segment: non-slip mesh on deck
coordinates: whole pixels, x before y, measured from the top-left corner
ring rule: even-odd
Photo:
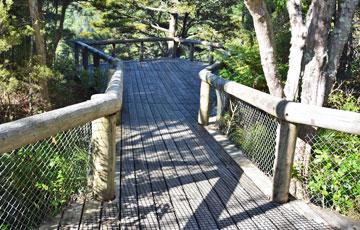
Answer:
[[[85,188],[87,184],[87,175],[90,167],[89,166],[91,134],[91,125],[87,124],[80,127],[64,132],[59,133],[52,137],[36,143],[28,145],[8,153],[0,155],[0,229],[33,229],[40,225],[44,218],[59,213],[62,209],[76,193]]]
[[[304,141],[298,141],[296,150],[295,157],[292,192],[298,197],[310,201],[316,205],[334,210],[351,217],[360,220],[360,136],[324,129],[318,129],[305,135]]]
[[[223,97],[227,98],[227,104],[224,117],[219,123],[219,125],[223,133],[227,135],[232,142],[239,146],[250,160],[257,165],[259,169],[263,171],[266,175],[271,176],[273,175],[273,168],[275,156],[276,138],[276,132],[278,123],[274,117],[241,100],[223,93]]]

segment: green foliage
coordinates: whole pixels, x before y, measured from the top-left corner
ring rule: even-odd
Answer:
[[[29,228],[38,226],[43,218],[42,214],[51,215],[57,215],[73,195],[80,190],[85,188],[87,183],[87,172],[89,161],[86,142],[78,141],[69,143],[65,134],[59,134],[50,140],[41,142],[30,147],[24,147],[20,149],[15,153],[4,155],[0,158],[0,164],[7,167],[12,167],[3,171],[0,181],[2,185],[0,194],[4,194],[3,200],[11,200],[16,207],[12,216],[7,219],[7,225],[16,222],[28,223]],[[22,214],[15,212],[21,210]]]
[[[311,160],[310,176],[308,185],[311,195],[318,198],[318,203],[324,207],[329,207],[343,214],[351,215],[354,218],[360,220],[360,206],[358,197],[360,196],[360,143],[360,136],[327,130],[320,130],[318,134],[318,141],[313,145],[314,153]],[[336,91],[329,98],[330,105],[334,108],[356,112],[360,112],[360,107],[355,97],[351,95],[346,95],[340,91]]]
[[[267,88],[266,83],[260,60],[259,50],[257,45],[250,46],[243,44],[243,40],[239,39],[234,39],[225,45],[226,50],[230,52],[230,56],[226,57],[220,57],[224,62],[226,64],[226,68],[224,68],[220,71],[220,75],[225,78],[260,90],[266,91]]]
[[[346,214],[351,210],[355,209],[355,198],[360,196],[360,166],[360,158],[359,154],[360,150],[360,136],[347,134],[325,130],[320,130],[319,135],[320,139],[326,142],[320,141],[313,146],[314,150],[314,155],[311,162],[312,166],[310,172],[310,178],[308,186],[311,194],[317,197],[320,197],[322,207],[329,207],[340,212],[341,213]]]

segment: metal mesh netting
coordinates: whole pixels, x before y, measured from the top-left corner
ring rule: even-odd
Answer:
[[[298,197],[309,201],[324,208],[329,208],[354,218],[360,221],[360,136],[343,133],[330,130],[321,129],[316,131],[307,133],[303,139],[305,141],[298,141],[295,156],[292,192]]]
[[[23,147],[8,153],[0,155],[0,229],[31,229],[39,226],[45,217],[55,215],[81,190],[86,188],[89,169],[91,133],[91,124],[86,125],[64,132],[59,133],[52,137]]]
[[[275,156],[276,136],[276,132],[278,123],[275,118],[271,116],[251,105],[234,97],[227,96],[225,93],[221,96],[228,98],[228,105],[225,111],[226,111],[222,120],[220,120],[219,125],[222,132],[228,136],[231,141],[240,147],[250,160],[254,162],[266,175],[271,176],[273,175],[273,168]]]

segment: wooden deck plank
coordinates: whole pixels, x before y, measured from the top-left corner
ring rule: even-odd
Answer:
[[[132,143],[133,147],[132,151],[134,156],[136,177],[137,197],[139,206],[139,210],[140,228],[151,229],[157,229],[159,228],[156,209],[156,205],[152,193],[151,182],[147,168],[144,153],[144,147],[142,141],[142,134],[141,132],[139,118],[136,106],[139,103],[129,103],[129,110],[130,114],[133,114],[132,119],[130,119],[132,134]],[[133,92],[138,92],[135,84],[131,84]],[[135,71],[133,77],[137,78],[140,72]],[[132,99],[134,102],[134,94],[130,94],[132,95]]]
[[[125,89],[124,96],[126,101],[123,107],[122,116],[122,121],[121,125],[123,130],[123,137],[121,141],[121,172],[120,195],[120,225],[121,229],[138,229],[139,227],[138,203],[137,199],[136,182],[134,167],[134,160],[132,152],[132,145],[131,136],[133,135],[131,132],[130,115],[129,113],[130,95],[132,92],[126,86]],[[126,65],[125,74],[129,74],[133,71]]]
[[[80,227],[81,230],[95,229],[99,229],[100,228],[101,214],[101,202],[89,200],[86,200],[83,210]]]

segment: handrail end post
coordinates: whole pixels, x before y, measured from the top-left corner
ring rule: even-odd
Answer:
[[[109,201],[115,199],[116,195],[115,175],[116,153],[116,124],[118,113],[100,118],[92,122],[92,152],[93,180],[92,187],[94,196],[97,200],[102,201]],[[100,96],[98,95],[94,95],[92,98],[93,99]]]

